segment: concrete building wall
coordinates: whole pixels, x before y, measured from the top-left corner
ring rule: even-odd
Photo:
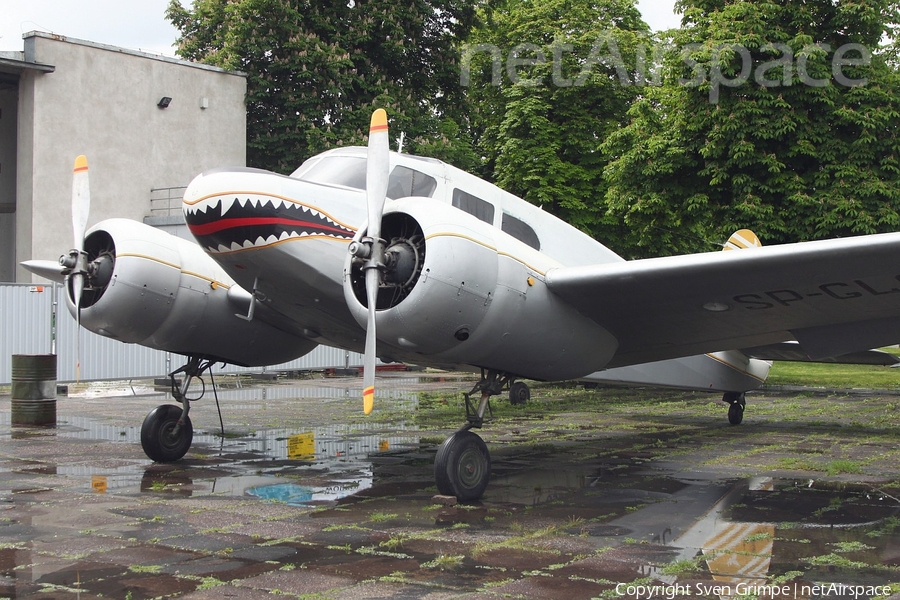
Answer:
[[[18,173],[16,227],[16,262],[29,259],[56,259],[72,247],[70,207],[72,165],[77,154],[88,156],[91,190],[91,214],[88,226],[112,216],[141,220],[149,213],[150,189],[185,185],[196,175],[213,167],[246,165],[246,81],[243,76],[200,65],[37,32],[25,39],[25,60],[55,66],[54,73],[28,72],[19,81]],[[31,282],[31,275],[19,268],[18,281]],[[167,109],[156,106],[162,97],[172,98]]]

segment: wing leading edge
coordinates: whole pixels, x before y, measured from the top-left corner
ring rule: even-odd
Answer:
[[[620,346],[609,367],[622,366],[710,352],[762,346],[795,339],[809,358],[819,359],[891,344],[900,341],[900,232],[748,249],[737,252],[716,252],[549,270],[545,281],[552,291],[613,334]]]

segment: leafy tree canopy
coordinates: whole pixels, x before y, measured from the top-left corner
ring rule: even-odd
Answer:
[[[610,213],[629,226],[626,241],[631,256],[669,254],[710,249],[738,228],[751,227],[766,244],[897,230],[900,225],[900,80],[895,46],[885,46],[885,40],[896,39],[900,13],[895,0],[810,0],[802,3],[783,0],[682,0],[683,28],[671,32],[673,45],[667,56],[663,86],[648,89],[630,108],[627,122],[607,140],[602,149],[609,157],[607,203]]]
[[[180,32],[177,54],[184,58],[248,74],[248,164],[281,172],[291,172],[303,159],[336,145],[365,144],[372,107],[385,107],[391,116],[392,132],[407,134],[406,148],[450,160],[465,168],[475,163],[475,155],[459,132],[460,105],[457,41],[465,39],[474,22],[475,4],[462,0],[350,0],[344,3],[319,0],[195,0],[188,10],[177,0],[171,0],[166,15]]]
[[[603,140],[624,119],[628,107],[642,85],[639,48],[650,34],[633,0],[505,0],[483,8],[478,26],[463,49],[461,81],[466,88],[471,105],[470,124],[477,147],[484,161],[482,174],[504,188],[601,239],[615,235],[616,224],[606,218],[603,201],[606,184],[602,176],[606,161],[599,148]]]

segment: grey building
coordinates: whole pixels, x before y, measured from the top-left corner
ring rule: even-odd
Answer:
[[[166,221],[164,209],[156,218],[151,218],[151,195],[174,197],[171,221],[180,221],[180,189],[198,174],[213,167],[246,165],[246,76],[191,62],[33,31],[24,36],[24,52],[0,52],[0,282],[31,282],[32,275],[16,265],[28,259],[55,260],[72,247],[70,206],[72,165],[77,154],[85,154],[89,161],[92,205],[89,226],[108,217],[123,217],[163,225]]]

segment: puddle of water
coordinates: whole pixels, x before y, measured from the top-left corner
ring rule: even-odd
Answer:
[[[181,461],[168,465],[155,465],[148,460],[114,469],[88,466],[57,466],[57,474],[84,478],[86,486],[99,493],[131,493],[137,490],[144,492],[177,493],[190,496],[214,495],[249,496],[304,507],[312,503],[336,500],[369,488],[373,485],[372,459],[419,447],[419,439],[415,429],[394,428],[389,434],[374,424],[335,425],[304,430],[265,430],[243,437],[226,439],[210,435],[196,435],[191,454]],[[114,434],[113,441],[127,441]]]
[[[305,581],[351,573],[360,581],[378,581],[403,573],[417,584],[466,593],[491,583],[493,593],[532,597],[613,597],[614,583],[642,579],[662,587],[656,597],[666,597],[666,586],[679,586],[693,596],[728,599],[756,587],[783,581],[800,597],[849,597],[837,587],[813,595],[813,586],[857,584],[879,587],[900,578],[900,501],[893,494],[869,485],[758,477],[747,479],[687,479],[627,453],[596,455],[596,440],[536,449],[506,446],[494,453],[494,476],[482,503],[470,506],[435,507],[431,467],[436,446],[422,443],[417,428],[364,422],[305,428],[267,428],[224,439],[198,430],[191,454],[174,465],[156,465],[119,450],[120,443],[139,444],[139,427],[112,427],[86,417],[68,417],[52,438],[35,437],[36,444],[65,444],[74,454],[62,461],[40,456],[0,461],[0,471],[25,480],[34,475],[42,484],[17,486],[15,495],[34,496],[35,504],[77,481],[83,497],[99,498],[106,493],[127,504],[129,497],[160,499],[140,508],[151,518],[162,514],[158,529],[124,533],[142,554],[159,547],[146,540],[180,536],[189,500],[216,496],[241,497],[261,512],[281,505],[305,507],[294,516],[268,524],[259,520],[246,528],[253,533],[267,531],[261,539],[298,538],[271,546],[241,546],[247,539],[197,528],[197,546],[179,550],[195,570],[219,568],[235,578],[253,568],[272,576],[271,588],[314,594],[276,570],[285,566],[305,571]],[[323,402],[354,387],[283,385],[229,391],[237,403],[253,408],[274,398],[295,399],[299,386]],[[0,596],[4,595],[4,579],[21,579],[21,567],[40,554],[0,546]],[[71,585],[73,566],[31,572],[34,581]],[[26,525],[10,518],[5,524],[0,511],[0,539]],[[113,456],[99,458],[96,439],[115,443]],[[203,548],[232,548],[229,554],[200,555]],[[275,566],[237,556],[275,557]],[[650,594],[636,591],[614,595],[649,600]],[[640,435],[606,443],[631,447]],[[416,401],[415,393],[398,391],[397,398]],[[142,582],[160,574],[127,574]],[[339,586],[331,580],[322,592]],[[53,480],[66,482],[51,490]]]

